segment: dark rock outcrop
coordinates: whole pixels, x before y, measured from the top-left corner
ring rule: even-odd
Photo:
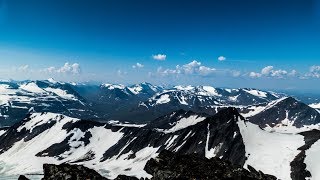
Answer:
[[[297,149],[301,151],[294,159],[290,164],[291,168],[291,177],[293,180],[297,180],[306,179],[307,177],[311,177],[311,173],[306,169],[306,165],[304,162],[304,161],[306,157],[306,150],[308,150],[314,143],[320,139],[320,131],[315,129],[314,130],[298,133],[304,136],[304,138],[305,144],[299,148]]]
[[[130,176],[122,175],[118,175],[117,178],[113,179],[116,180],[140,180],[138,178]]]
[[[88,180],[86,179],[95,180],[107,180],[107,178],[105,178],[95,171],[81,165],[76,165],[64,164],[58,165],[48,164],[44,164],[43,167],[44,172],[44,176],[43,180],[54,180],[58,179],[71,180]]]
[[[44,176],[42,180],[55,180],[59,179],[68,180],[108,180],[108,179],[102,176],[97,172],[84,166],[80,165],[62,164],[58,165],[50,164],[44,164],[43,167],[44,172]],[[124,175],[120,175],[115,178],[115,180],[138,180],[138,178]],[[21,176],[21,180],[27,180],[29,179],[22,175],[18,178],[20,179]]]
[[[18,179],[19,180],[29,180],[29,178],[25,177],[27,176],[21,175],[20,175]]]
[[[276,180],[277,178],[271,175],[264,174],[263,172],[255,170],[252,166],[248,166],[249,171],[240,166],[236,166],[229,162],[217,158],[207,159],[196,154],[184,155],[165,150],[160,153],[158,157],[154,159],[150,159],[145,166],[144,170],[153,176],[150,180],[162,180],[185,179],[195,179],[204,180],[204,179],[217,180]],[[74,180],[108,180],[104,177],[97,172],[81,165],[76,165],[64,164],[58,165],[48,164],[44,164],[43,168],[44,170],[44,176],[43,180],[53,180],[57,179]],[[117,180],[138,180],[138,178],[124,175],[120,175],[114,179]],[[21,180],[26,180],[27,178],[21,175]]]
[[[232,179],[265,180],[276,180],[277,178],[271,175],[267,175],[260,171],[256,171],[252,166],[247,168],[251,171],[246,170],[241,167],[233,166],[230,162],[224,161],[218,158],[207,159],[199,156],[195,154],[189,155],[183,155],[175,154],[167,150],[161,152],[157,158],[149,160],[144,168],[147,173],[153,175],[153,180],[174,179],[204,179],[217,180]]]
[[[153,122],[151,127],[147,126],[142,128],[123,128],[124,135],[122,139],[116,144],[105,152],[102,161],[117,155],[121,155],[133,151],[133,157],[135,153],[149,146],[159,148],[158,153],[166,149],[181,154],[191,154],[195,153],[201,156],[205,157],[206,153],[205,148],[211,149],[217,147],[218,147],[215,153],[217,157],[220,157],[224,160],[232,162],[234,164],[242,166],[245,162],[246,158],[245,153],[245,147],[237,122],[240,119],[245,120],[238,112],[236,108],[229,108],[225,108],[219,111],[216,115],[207,117],[202,121],[194,125],[169,133],[164,133],[152,128],[157,127],[161,129],[165,129],[169,127],[163,125],[163,122],[172,123],[181,119],[175,116],[166,116],[157,119]],[[181,117],[188,117],[193,112],[188,112],[181,110],[175,113],[183,116]],[[170,146],[165,145],[174,135],[176,137]],[[132,142],[128,144],[131,140]]]

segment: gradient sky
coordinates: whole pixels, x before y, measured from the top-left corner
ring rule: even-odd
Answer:
[[[0,78],[7,79],[42,79],[53,77],[59,80],[72,81],[96,81],[128,84],[146,81],[154,83],[175,84],[204,84],[227,87],[251,87],[272,89],[320,90],[320,4],[315,0],[162,0],[30,0],[0,0]],[[160,54],[156,58],[152,56]]]

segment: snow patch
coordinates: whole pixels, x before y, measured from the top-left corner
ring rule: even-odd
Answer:
[[[115,126],[130,127],[136,127],[140,128],[145,126],[148,124],[137,124],[123,123],[119,122],[121,121],[113,120],[109,120],[108,123],[111,124]]]
[[[309,106],[315,109],[320,109],[320,103],[312,103],[314,104],[310,104]]]
[[[158,100],[157,98],[156,104],[164,104],[170,102],[170,96],[167,94],[163,94],[163,96],[162,94]]]
[[[246,162],[244,167],[250,165],[256,169],[264,172],[265,173],[275,175],[278,179],[288,180],[292,178],[290,178],[291,168],[290,163],[300,151],[296,150],[304,144],[304,140],[303,136],[290,134],[272,133],[262,130],[258,126],[248,122],[246,123],[243,121],[238,121],[238,125],[245,144],[246,155],[248,158]]]
[[[0,130],[0,136],[4,134],[6,131],[7,130]]]
[[[73,118],[53,113],[35,113],[30,116],[30,119],[21,126],[17,128],[18,133],[19,132],[23,129],[25,128],[27,130],[31,132],[35,127],[40,126],[44,124],[46,124],[52,121],[59,122],[65,122],[63,123],[71,122],[75,122],[79,120],[80,119]]]
[[[219,148],[220,147],[215,146],[214,148],[210,149],[209,148],[210,132],[210,124],[208,124],[207,129],[208,133],[207,131],[207,136],[205,150],[205,157],[209,159],[210,159],[216,156],[217,152]]]
[[[138,94],[144,89],[140,86],[135,86],[133,87],[128,87],[128,88],[132,93],[137,95]]]
[[[190,86],[182,86],[181,85],[173,87],[178,90],[187,91],[193,90],[194,88],[195,87],[188,85]]]
[[[186,128],[190,126],[192,126],[206,119],[206,117],[203,117],[195,115],[191,115],[190,117],[185,118],[181,118],[180,120],[176,122],[174,126],[169,129],[165,130],[161,129],[156,129],[159,131],[166,133],[170,133],[181,130],[182,129]]]
[[[133,153],[132,151],[129,152],[120,156],[117,155],[103,162],[99,165],[102,169],[105,169],[109,171],[105,176],[107,176],[112,179],[116,178],[119,174],[124,174],[128,176],[135,176],[138,178],[151,178],[152,176],[144,171],[145,164],[152,158],[156,158],[158,155],[157,150],[158,152],[159,148],[150,147],[146,147],[135,153],[135,157],[130,159],[127,157]],[[102,173],[100,174],[105,175]]]
[[[41,88],[35,83],[33,82],[29,82],[31,83],[27,83],[20,86],[20,89],[24,90],[28,92],[40,94],[43,94],[47,92],[45,91]]]
[[[64,99],[75,100],[77,100],[75,96],[71,94],[67,94],[69,93],[65,90],[64,90],[57,88],[53,88],[50,87],[46,88],[43,90],[54,93],[55,94]]]
[[[320,159],[319,153],[320,151],[320,142],[318,139],[318,141],[314,143],[311,147],[311,148],[306,151],[306,157],[304,163],[306,164],[306,168],[309,172],[310,171],[312,177],[309,179],[314,180],[319,180],[320,178],[320,173],[319,168],[320,170],[320,163],[319,165]]]
[[[217,90],[214,88],[210,86],[203,86],[202,89],[203,87],[203,91],[204,90],[207,92],[209,92],[207,93],[213,96],[220,96],[222,95],[218,94]]]
[[[102,85],[110,90],[117,89],[124,89],[127,87],[121,84],[104,84]]]
[[[267,97],[267,93],[262,91],[252,89],[248,90],[246,89],[242,89],[245,91],[250,94],[254,96],[265,98]]]

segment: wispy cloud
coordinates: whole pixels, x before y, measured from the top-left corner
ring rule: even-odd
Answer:
[[[272,66],[267,66],[263,68],[262,68],[260,72],[251,72],[249,73],[249,77],[254,78],[267,77],[282,78],[290,77],[294,77],[298,75],[298,72],[296,70],[292,70],[288,72],[287,70],[278,69],[274,69],[274,67]]]
[[[122,78],[126,75],[128,74],[128,73],[119,69],[117,71],[117,76]]]
[[[305,76],[306,76],[306,78],[312,77],[313,78],[320,78],[320,66],[314,65],[309,68],[309,72],[307,72]]]
[[[19,67],[18,66],[18,71],[22,71],[25,72],[29,70],[29,65],[23,65]]]
[[[182,75],[190,75],[202,77],[223,77],[221,76],[228,77],[239,77],[242,75],[241,72],[242,71],[230,69],[218,69],[214,67],[205,66],[200,62],[196,60],[194,60],[189,63],[182,65],[178,65],[177,64],[175,68],[169,68],[165,69],[161,67],[160,66],[157,70],[157,74],[162,75],[160,76],[177,75],[175,76]]]
[[[207,76],[213,74],[216,70],[215,68],[209,67],[207,67],[200,64],[202,63],[195,60],[193,60],[193,61],[187,64],[183,65],[182,66],[178,65],[173,69],[166,69],[158,68],[157,73],[161,74],[162,75],[177,75],[181,74],[190,75],[194,75]]]
[[[143,68],[144,66],[144,65],[138,62],[137,64],[136,62],[136,64],[131,67],[135,69],[138,68]]]

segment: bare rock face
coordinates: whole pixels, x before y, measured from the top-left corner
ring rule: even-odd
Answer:
[[[138,178],[130,176],[123,175],[119,175],[113,180],[140,180]]]
[[[26,176],[22,175],[20,175],[18,179],[19,180],[29,180]]]
[[[97,172],[84,166],[80,165],[63,164],[59,165],[49,164],[44,164],[43,167],[44,172],[44,176],[43,180],[55,180],[59,179],[64,180],[108,180],[108,179],[102,176]],[[124,175],[120,175],[114,180],[138,180],[138,178]],[[23,180],[28,180],[26,179],[20,179]]]
[[[239,166],[234,166],[231,162],[222,160],[218,158],[214,158],[208,159],[196,154],[185,155],[172,152],[164,149],[157,158],[148,161],[144,168],[145,171],[153,176],[150,180],[163,180],[186,179],[213,180],[276,180],[277,178],[271,175],[264,174],[263,172],[255,170],[252,166],[248,166],[249,171]],[[44,170],[44,176],[43,180],[53,180],[57,179],[70,180],[107,180],[107,179],[94,170],[88,168],[81,165],[77,165],[63,164],[59,165],[49,164],[44,164],[43,168]],[[120,175],[114,180],[138,180],[138,178],[124,175]],[[21,175],[18,179],[25,180],[28,179]]]
[[[276,180],[277,178],[271,175],[267,175],[260,171],[256,171],[253,167],[248,167],[249,171],[241,167],[234,166],[230,163],[226,161],[221,160],[218,158],[207,159],[199,156],[195,154],[189,155],[183,155],[175,154],[167,150],[161,152],[157,158],[149,160],[144,168],[147,173],[153,175],[153,180],[158,180],[189,179],[201,179],[220,180],[229,179],[262,180]]]
[[[58,179],[69,180],[88,180],[86,179],[95,180],[107,180],[107,178],[105,178],[95,171],[81,165],[76,165],[64,164],[58,165],[48,164],[44,164],[43,167],[44,172],[44,176],[43,180],[54,180]]]

